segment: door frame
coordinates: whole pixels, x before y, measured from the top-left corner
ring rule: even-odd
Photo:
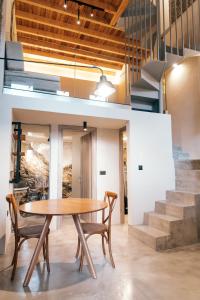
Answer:
[[[84,127],[80,126],[68,125],[60,125],[58,126],[59,134],[59,170],[58,187],[59,185],[58,192],[58,197],[62,198],[62,174],[63,172],[62,168],[63,154],[63,132],[64,130],[68,130],[78,132],[82,132]],[[87,133],[92,133],[92,156],[91,160],[92,170],[91,178],[92,190],[92,198],[96,199],[97,191],[97,178],[96,173],[97,167],[96,162],[96,158],[97,138],[97,128],[92,127],[88,127],[88,129]]]
[[[127,127],[125,126],[119,129],[119,178],[120,178],[119,182],[120,204],[120,223],[123,224],[125,223],[124,203],[124,195],[125,197],[124,190],[124,180],[123,167],[124,169],[123,162],[123,132],[126,131],[127,131]]]

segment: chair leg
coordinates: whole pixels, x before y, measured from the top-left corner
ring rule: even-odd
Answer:
[[[15,238],[15,247],[14,254],[12,262],[13,267],[11,276],[11,280],[13,281],[15,276],[16,269],[18,256],[18,249],[19,251],[18,246],[19,239],[17,238]]]
[[[115,268],[115,265],[112,253],[111,244],[111,237],[112,236],[108,235],[108,246],[109,252],[111,263],[113,268]]]
[[[82,246],[81,248],[81,252],[80,259],[79,272],[82,272],[83,266],[84,256],[84,252]]]
[[[76,258],[77,259],[79,255],[80,249],[80,238],[78,237],[77,251],[75,256]]]
[[[102,234],[102,246],[104,257],[106,254],[105,247],[104,238],[104,234]]]
[[[45,261],[46,259],[46,240],[43,245],[43,257]]]
[[[49,256],[49,247],[48,243],[49,245],[48,238],[48,233],[46,237],[45,248],[45,253],[46,255],[45,256],[47,269],[48,273],[50,273],[50,269]]]

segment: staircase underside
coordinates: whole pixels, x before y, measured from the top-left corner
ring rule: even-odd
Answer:
[[[152,60],[143,65],[140,74],[140,79],[136,80],[132,86],[131,91],[131,95],[132,109],[139,110],[143,110],[155,112],[161,112],[159,108],[160,92],[161,92],[160,85],[162,77],[165,71],[173,65],[173,64],[178,63],[183,60],[183,56],[178,55],[170,53],[165,53],[165,60],[161,61],[156,61]],[[148,100],[149,97],[149,102]]]

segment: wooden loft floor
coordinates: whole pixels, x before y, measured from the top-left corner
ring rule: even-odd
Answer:
[[[67,9],[63,8],[64,0],[15,0],[15,8],[17,35],[18,40],[23,44],[24,53],[37,55],[59,59],[107,68],[114,71],[121,70],[125,62],[127,47],[127,41],[125,41],[125,34],[122,29],[116,27],[117,22],[128,4],[128,0],[80,0],[85,4],[80,5],[80,25],[77,24],[78,4],[73,1],[68,1]],[[131,59],[135,60],[136,54],[133,50],[132,42],[129,41],[132,55]],[[87,6],[88,4],[97,7],[93,11],[94,17],[90,16],[91,12],[91,8]]]

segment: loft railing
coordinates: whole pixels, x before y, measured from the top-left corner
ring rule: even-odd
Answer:
[[[127,45],[134,43],[133,47],[135,55],[135,60],[130,63],[130,47],[127,47],[127,64],[128,62],[131,77],[130,84],[139,79],[141,68],[144,64],[150,61],[166,61],[166,53],[170,53],[178,55],[183,55],[184,48],[200,51],[200,0],[130,0],[127,10],[124,15],[125,21],[125,28],[127,40]]]
[[[2,92],[14,95],[22,95],[40,97],[49,97],[48,94],[64,100],[66,99],[88,100],[88,104],[92,104],[101,106],[112,107],[113,104],[118,104],[120,107],[129,108],[130,104],[125,97],[124,93],[122,91],[126,89],[124,87],[123,72],[121,81],[121,77],[117,78],[115,73],[104,70],[96,66],[79,65],[74,63],[70,64],[66,62],[52,62],[47,59],[42,60],[20,59],[0,57],[0,61],[3,62],[4,68],[4,81],[2,84]],[[95,92],[96,88],[102,74],[105,75],[108,81],[112,82],[116,90],[113,94],[107,97],[103,95],[96,95]],[[85,72],[89,69],[90,72]]]

